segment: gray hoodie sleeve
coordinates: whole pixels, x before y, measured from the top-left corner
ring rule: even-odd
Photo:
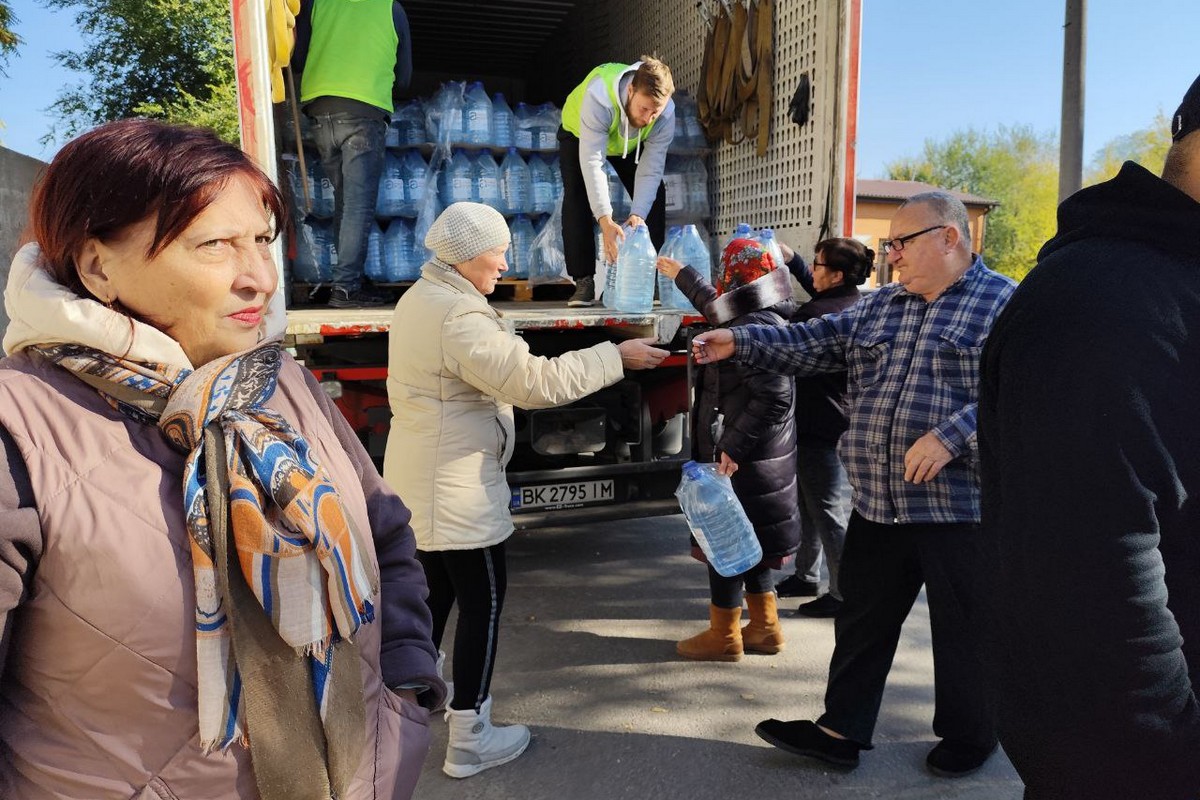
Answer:
[[[663,178],[667,152],[673,138],[675,125],[675,108],[673,100],[668,102],[655,124],[643,147],[636,171],[632,201],[631,213],[644,219],[648,216]]]
[[[608,133],[614,114],[619,112],[609,106],[604,97],[603,81],[597,78],[592,81],[584,95],[581,107],[579,141],[579,161],[583,180],[594,219],[611,215],[613,211],[608,192],[608,180],[603,168],[606,157]],[[600,97],[595,96],[598,87]]]

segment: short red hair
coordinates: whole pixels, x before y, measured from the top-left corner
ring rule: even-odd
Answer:
[[[265,209],[272,215],[276,232],[286,224],[286,208],[280,191],[246,154],[207,129],[174,125],[147,119],[130,119],[104,124],[72,140],[55,156],[36,184],[30,204],[30,229],[55,280],[82,296],[91,296],[78,277],[75,260],[87,239],[108,240],[119,236],[127,227],[157,215],[156,231],[146,257],[152,259],[180,235],[234,177],[245,177],[259,192]]]

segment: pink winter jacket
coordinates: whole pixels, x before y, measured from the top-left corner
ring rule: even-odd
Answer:
[[[193,578],[181,499],[182,457],[155,428],[127,420],[84,383],[38,356],[20,353],[0,363],[0,669],[0,798],[16,800],[162,800],[202,798],[253,800],[258,797],[248,751],[239,745],[205,756],[199,748]],[[387,686],[427,684],[422,703],[432,705],[443,699],[445,687],[436,676],[425,584],[404,505],[383,483],[347,424],[310,375],[287,357],[271,405],[309,440],[337,485],[346,508],[361,531],[372,531],[382,594],[375,621],[358,634],[366,709],[367,749],[347,800],[410,798],[429,745],[428,710],[400,700]]]

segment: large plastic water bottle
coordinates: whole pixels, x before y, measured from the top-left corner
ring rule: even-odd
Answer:
[[[403,208],[401,215],[416,218],[423,202],[428,180],[429,167],[424,158],[415,150],[409,150],[405,155],[402,163],[401,174],[404,183],[403,196]]]
[[[672,279],[661,273],[657,273],[659,299],[661,307],[694,310],[691,304]],[[673,225],[668,231],[663,247],[659,252],[659,256],[663,256],[678,260],[676,251],[682,235],[682,227]]]
[[[410,147],[420,145],[427,140],[425,125],[425,112],[421,100],[413,100],[397,108],[392,117],[392,125],[395,129],[399,147]]]
[[[564,192],[560,161],[559,156],[554,156],[549,160],[548,165],[551,171],[554,185],[554,198],[556,203],[561,199]]]
[[[741,222],[736,225],[734,232],[731,236],[730,241],[740,238],[757,239],[753,227],[746,222]]]
[[[510,147],[500,166],[502,207],[501,212],[508,215],[528,213],[532,210],[532,184],[529,168],[514,147]]]
[[[528,163],[532,189],[532,214],[548,214],[553,212],[555,208],[553,175],[546,163],[540,156],[535,154],[530,157]]]
[[[616,285],[617,267],[615,263],[607,263],[607,258],[604,249],[604,241],[602,231],[597,222],[594,227],[597,275],[603,273],[605,277],[603,291],[600,295],[600,302],[603,307],[614,308]],[[602,271],[601,264],[605,265]]]
[[[332,265],[336,260],[336,246],[333,240],[332,229],[330,223],[314,220],[306,220],[300,224],[295,258],[293,262],[293,277],[301,283],[318,283],[330,281],[332,277]]]
[[[552,151],[557,149],[557,130],[561,114],[553,103],[547,102],[538,107],[536,117],[537,121],[536,136],[534,143],[535,148],[544,151]]]
[[[463,126],[463,141],[469,144],[478,145],[487,145],[491,143],[492,137],[492,101],[488,96],[481,82],[475,81],[467,85],[464,101]]]
[[[489,151],[483,151],[476,158],[473,165],[474,193],[476,201],[502,211],[502,204],[500,180],[500,169]]]
[[[368,234],[367,249],[364,265],[364,274],[370,280],[376,282],[386,282],[386,270],[383,258],[383,233],[377,223],[372,223]]]
[[[530,108],[525,102],[519,102],[514,112],[513,133],[515,146],[520,149],[528,150],[533,149],[533,140],[534,134]]]
[[[461,82],[449,81],[442,84],[426,106],[426,122],[427,134],[431,142],[440,143],[457,143],[462,141],[464,98],[464,86]]]
[[[443,206],[447,207],[456,202],[469,202],[474,200],[474,187],[472,162],[463,149],[455,149],[453,156],[442,170],[442,179],[439,193]]]
[[[378,187],[376,202],[376,215],[383,218],[398,216],[405,212],[405,191],[403,169],[404,159],[396,153],[388,152],[385,157],[384,166]]]
[[[763,557],[761,545],[745,512],[733,489],[730,479],[717,473],[715,465],[688,461],[683,465],[681,482],[675,492],[692,533],[714,570],[724,577],[732,577],[746,572],[761,562]]]
[[[712,269],[712,260],[707,241],[695,224],[684,225],[672,251],[672,258],[696,270],[701,274],[711,279]]]
[[[493,95],[492,104],[492,139],[491,144],[496,147],[507,148],[513,146],[513,141],[514,116],[502,93],[497,92]]]
[[[528,278],[530,273],[533,240],[536,234],[534,227],[528,217],[523,214],[517,214],[510,226],[511,244],[508,252],[510,269],[509,277],[520,278]]]
[[[759,233],[759,240],[765,250],[771,254],[777,268],[784,268],[784,260],[782,250],[774,235],[774,231],[770,228],[762,228]]]
[[[656,272],[655,263],[657,255],[650,237],[648,229],[645,225],[638,225],[631,230],[627,230],[625,238],[618,250],[616,270],[616,290],[612,307],[624,312],[637,313],[650,311],[653,305]]]

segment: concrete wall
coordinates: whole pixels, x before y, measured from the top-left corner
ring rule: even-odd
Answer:
[[[0,287],[7,285],[9,266],[27,222],[28,203],[34,181],[45,164],[41,161],[4,148],[0,146]],[[0,333],[7,328],[9,319],[0,305]]]

